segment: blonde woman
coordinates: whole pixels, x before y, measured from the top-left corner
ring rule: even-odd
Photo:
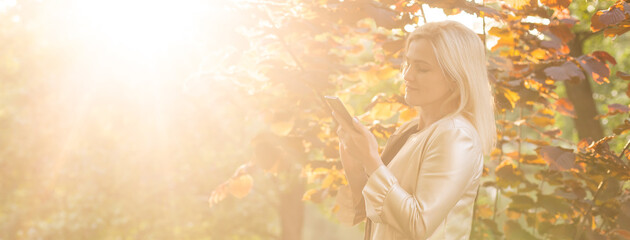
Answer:
[[[337,120],[341,124],[337,131],[340,139],[340,155],[349,185],[341,188],[337,196],[338,211],[337,215],[341,222],[355,225],[366,219],[365,239],[468,239],[471,231],[474,203],[480,183],[483,167],[483,156],[489,154],[496,144],[496,135],[493,99],[487,75],[484,45],[477,34],[458,22],[444,21],[424,24],[410,34],[406,42],[403,75],[406,87],[405,100],[411,106],[417,107],[420,116],[404,124],[389,138],[381,156],[375,137],[355,117],[353,126]],[[340,117],[333,113],[335,120]]]

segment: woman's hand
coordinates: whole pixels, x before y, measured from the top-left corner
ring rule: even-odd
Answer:
[[[382,161],[378,152],[378,144],[373,134],[354,117],[351,125],[339,120],[340,119],[333,111],[333,116],[339,124],[337,132],[340,140],[340,153],[342,156],[342,162],[345,167],[351,167],[346,165],[360,164],[368,175],[371,175],[374,170],[383,165]],[[346,161],[347,158],[350,161]]]

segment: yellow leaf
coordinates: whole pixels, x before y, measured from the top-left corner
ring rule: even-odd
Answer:
[[[322,188],[327,188],[331,187],[331,186],[335,180],[335,175],[333,174],[328,174],[325,178],[322,183]]]
[[[542,127],[545,127],[549,125],[553,125],[555,123],[555,119],[553,118],[543,117],[537,116],[533,116],[531,119],[535,125]]]
[[[504,92],[504,95],[506,98],[510,103],[512,107],[513,108],[514,108],[516,103],[520,98],[520,96],[516,92],[509,90],[511,89],[506,88],[502,88]]]
[[[397,75],[399,71],[400,70],[395,69],[388,65],[386,65],[380,69],[379,70],[377,74],[378,78],[381,80],[386,80],[391,78]]]
[[[302,199],[303,201],[307,201],[311,199],[311,195],[312,195],[318,191],[315,189],[310,189],[304,193]]]
[[[402,112],[401,113],[399,117],[399,122],[407,122],[409,121],[418,115],[418,112],[412,107],[406,109]]]
[[[370,115],[375,119],[379,120],[383,120],[387,119],[391,117],[402,108],[403,104],[398,103],[379,102],[374,105],[374,106],[370,111]]]
[[[521,9],[525,6],[529,5],[530,0],[506,0],[507,3],[517,9]]]
[[[231,180],[229,184],[229,192],[234,196],[240,199],[241,198],[245,197],[251,190],[253,185],[253,178],[248,174],[244,174],[232,180]]]
[[[551,109],[547,108],[543,108],[538,111],[538,112],[542,114],[546,115],[550,117],[553,117],[554,115],[554,111]]]
[[[531,53],[532,56],[537,59],[541,59],[541,60],[546,58],[546,51],[544,49],[538,48],[534,50]]]
[[[364,71],[359,74],[360,78],[362,81],[362,83],[368,86],[372,86],[379,82],[379,79],[377,75],[376,71],[372,70],[366,70],[368,71]]]

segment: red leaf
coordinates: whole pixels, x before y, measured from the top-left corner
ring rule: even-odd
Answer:
[[[557,170],[562,171],[571,169],[576,168],[575,161],[575,155],[571,149],[565,149],[560,147],[550,146],[543,146],[536,149],[537,153],[548,163],[551,170]]]
[[[572,40],[575,36],[568,25],[562,24],[560,25],[556,25],[550,26],[550,30],[553,34],[561,39],[563,43],[567,43]]]
[[[572,80],[581,81],[585,79],[584,73],[572,62],[566,62],[559,66],[548,67],[544,71],[547,76],[557,81],[561,81]]]
[[[475,7],[483,16],[487,16],[496,19],[501,19],[502,17],[500,13],[496,9],[484,6],[479,5]]]
[[[595,51],[590,54],[594,57],[595,57],[604,62],[609,62],[613,64],[614,65],[618,64],[617,63],[614,57],[609,54],[608,52],[602,51]]]
[[[626,17],[622,9],[627,5],[620,1],[616,4],[612,6],[607,10],[601,10],[595,13],[591,18],[591,30],[596,31],[600,30],[611,25],[615,25],[623,21]]]
[[[620,113],[626,113],[630,111],[630,107],[629,106],[615,103],[616,104],[612,104],[608,105],[608,115]]]
[[[584,55],[577,58],[578,62],[585,71],[589,73],[595,82],[599,84],[609,83],[608,77],[610,76],[610,70],[606,63],[598,58],[594,57],[590,55]]]
[[[624,72],[618,71],[617,70],[616,76],[624,80],[630,80],[630,74]]]

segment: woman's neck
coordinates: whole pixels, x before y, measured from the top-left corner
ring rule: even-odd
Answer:
[[[419,119],[418,130],[422,130],[429,126],[435,122],[440,120],[448,114],[455,111],[457,107],[454,103],[444,105],[443,107],[441,103],[433,104],[425,106],[422,106],[422,109],[420,113]]]

